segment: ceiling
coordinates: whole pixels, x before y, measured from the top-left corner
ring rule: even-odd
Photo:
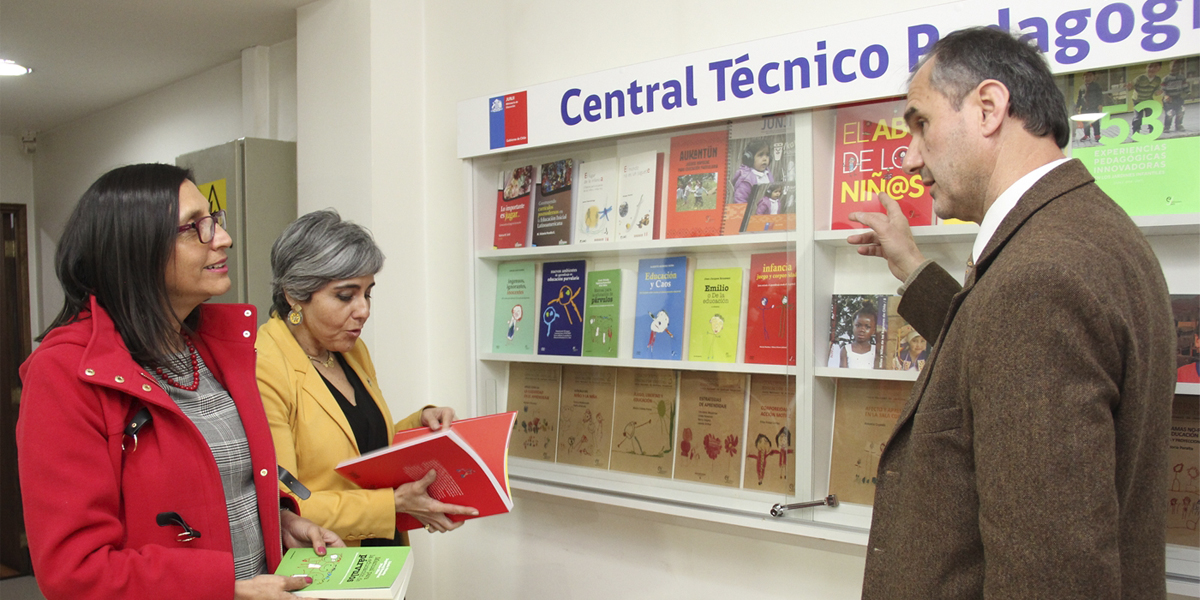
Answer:
[[[257,45],[270,45],[296,37],[296,8],[314,0],[0,0],[0,56],[34,69],[33,73],[19,77],[0,77],[0,135],[20,135],[30,130],[43,132],[239,58],[242,49]]]

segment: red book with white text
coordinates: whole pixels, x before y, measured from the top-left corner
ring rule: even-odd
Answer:
[[[527,165],[516,169],[501,171],[500,182],[497,192],[497,205],[494,235],[494,249],[527,247],[528,227],[530,220],[532,199],[531,192],[534,185],[534,165]]]
[[[393,488],[422,479],[431,469],[437,471],[437,478],[427,491],[430,496],[444,503],[473,507],[479,511],[479,517],[510,512],[512,505],[507,473],[507,450],[516,412],[498,414],[455,421],[446,429],[431,431],[425,427],[396,432],[392,445],[340,463],[334,470],[361,487],[369,489]],[[424,525],[407,513],[397,513],[397,528],[401,530],[419,529]],[[447,515],[455,522],[475,518],[463,515]]]

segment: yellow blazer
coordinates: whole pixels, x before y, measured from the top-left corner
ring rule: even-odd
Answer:
[[[309,500],[297,500],[303,516],[337,533],[350,545],[358,545],[360,540],[371,538],[393,538],[395,531],[395,509],[393,489],[364,490],[336,473],[333,468],[340,462],[360,454],[351,428],[336,400],[281,318],[275,316],[259,328],[255,346],[257,351],[257,380],[271,430],[278,462],[312,491]],[[395,424],[378,385],[375,369],[365,344],[360,339],[352,350],[342,355],[363,382],[387,423],[389,441],[396,430],[420,427],[420,410]]]

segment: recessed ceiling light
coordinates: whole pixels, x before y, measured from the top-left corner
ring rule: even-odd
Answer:
[[[32,69],[18,64],[13,61],[5,59],[0,59],[0,76],[17,76],[26,74],[32,72]]]

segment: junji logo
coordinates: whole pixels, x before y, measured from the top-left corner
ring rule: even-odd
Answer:
[[[490,98],[489,103],[490,149],[494,149],[526,144],[528,143],[527,110],[526,92],[522,91],[511,94]]]

